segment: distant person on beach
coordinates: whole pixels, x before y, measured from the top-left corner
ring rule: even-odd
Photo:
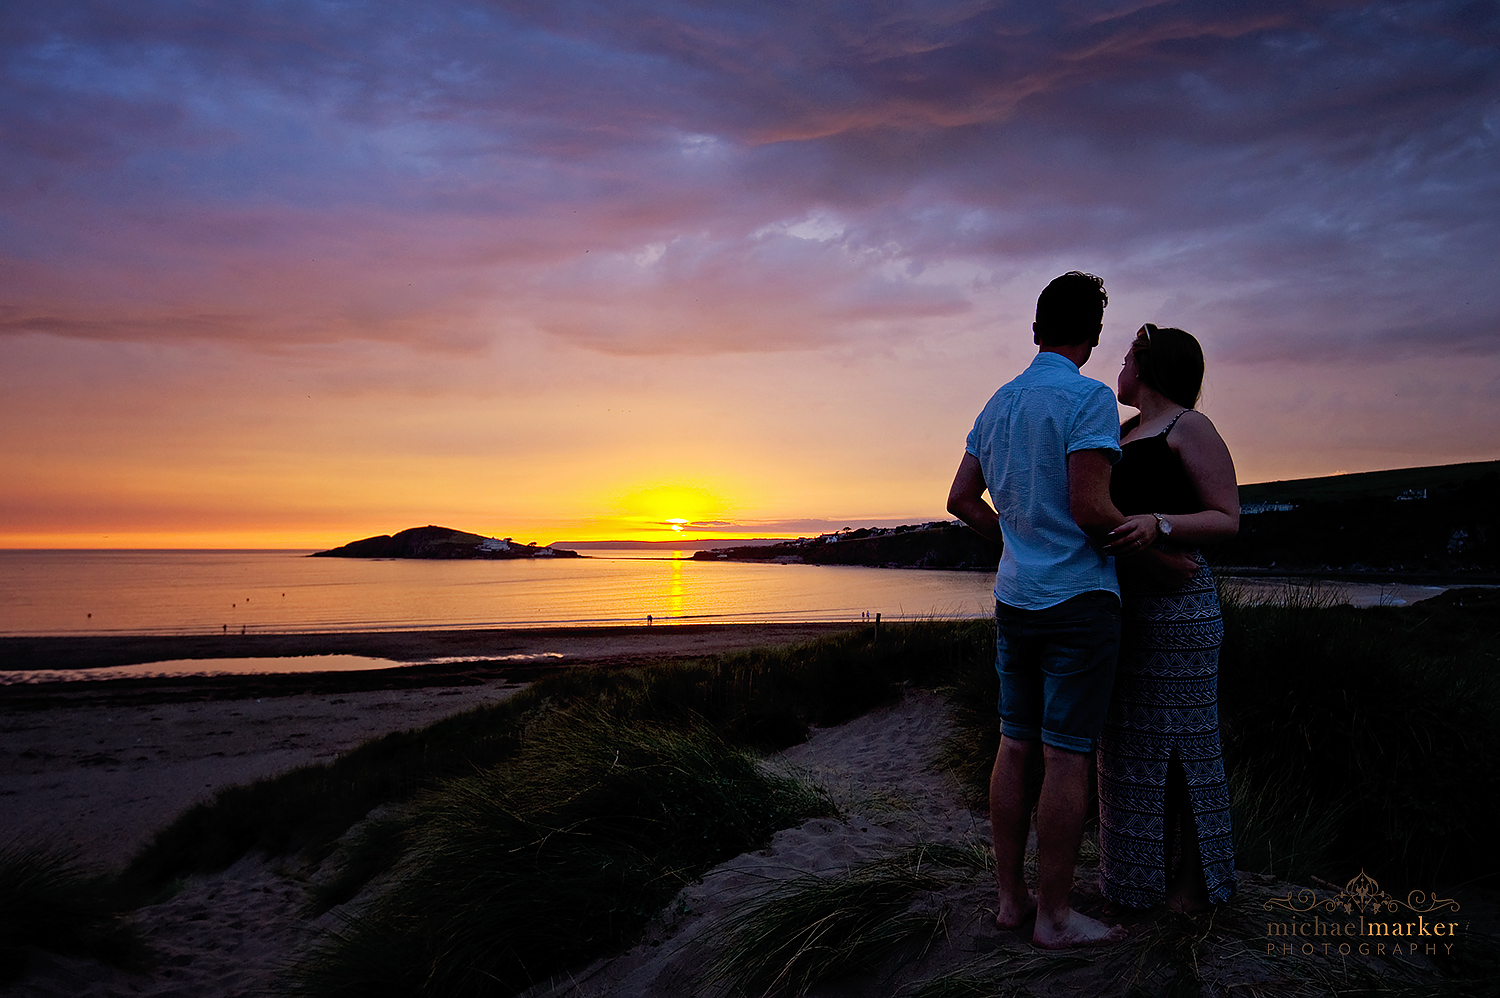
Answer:
[[[1088,803],[1089,773],[1113,684],[1120,636],[1120,596],[1112,558],[1101,550],[1111,531],[1126,522],[1109,498],[1111,466],[1120,454],[1116,400],[1109,387],[1079,373],[1099,340],[1107,294],[1099,277],[1074,271],[1053,280],[1039,296],[1033,329],[1038,351],[1027,370],[993,394],[972,427],[946,508],[982,535],[1004,545],[995,584],[1001,738],[989,789],[999,897],[996,926],[1017,929],[1035,908],[1034,944],[1053,949],[1119,942],[1126,933],[1072,909],[1069,897]],[[1023,864],[1034,802],[1037,806],[1039,877],[1035,899],[1024,881]],[[1044,776],[1037,796],[1027,791],[1026,769],[1040,751]]]
[[[1118,380],[1118,400],[1140,411],[1121,426],[1123,456],[1113,468],[1110,498],[1128,519],[1112,533],[1107,550],[1123,552],[1168,545],[1191,554],[1195,571],[1185,585],[1154,578],[1129,559],[1120,559],[1118,576],[1123,598],[1123,632],[1114,696],[1100,740],[1099,765],[1101,879],[1105,895],[1119,903],[1140,909],[1165,904],[1179,910],[1200,910],[1228,899],[1235,887],[1228,789],[1222,757],[1217,708],[1217,669],[1223,626],[1214,578],[1196,547],[1234,538],[1240,522],[1237,483],[1231,454],[1210,420],[1196,409],[1204,374],[1204,355],[1198,340],[1181,329],[1144,325],[1127,351]]]

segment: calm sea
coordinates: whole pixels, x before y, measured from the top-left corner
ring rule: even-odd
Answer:
[[[0,551],[0,635],[30,635],[246,633],[608,624],[654,622],[851,621],[879,613],[887,620],[984,617],[993,612],[992,573],[693,561],[688,551],[670,558],[633,551],[594,550],[588,558],[499,561],[441,561],[308,558],[306,551]],[[1323,591],[1356,605],[1403,604],[1442,592],[1440,587],[1375,584],[1322,583]],[[1301,582],[1265,579],[1238,583],[1250,599],[1275,599]]]
[[[675,558],[643,557],[640,552],[595,550],[587,558],[498,561],[435,561],[308,558],[306,551],[0,551],[0,635],[245,633],[631,623],[651,617],[657,622],[844,621],[881,613],[885,620],[977,617],[991,614],[993,573],[692,561],[688,551]]]

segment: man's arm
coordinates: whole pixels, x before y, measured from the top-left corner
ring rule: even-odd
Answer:
[[[947,502],[947,510],[981,535],[996,543],[1002,543],[1002,536],[998,516],[993,508],[982,497],[987,487],[979,460],[971,453],[965,452],[952,484]]]
[[[1111,531],[1128,520],[1114,505],[1110,497],[1109,489],[1112,466],[1108,452],[1100,449],[1074,451],[1068,457],[1068,474],[1070,511],[1076,524],[1098,544],[1103,545],[1110,540]],[[1115,556],[1164,585],[1175,587],[1185,584],[1197,571],[1197,562],[1184,553],[1142,546],[1132,551],[1114,551]]]
[[[1067,460],[1069,500],[1071,514],[1075,523],[1092,539],[1102,544],[1107,540],[1109,532],[1122,523],[1125,519],[1112,502],[1109,490],[1112,465],[1108,451],[1100,449],[1088,449],[1071,452]]]

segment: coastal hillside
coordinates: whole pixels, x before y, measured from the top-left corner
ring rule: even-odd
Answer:
[[[448,560],[459,559],[518,559],[544,557],[579,557],[577,552],[532,544],[518,544],[507,538],[493,538],[435,525],[405,529],[393,535],[381,535],[357,540],[333,549],[314,553],[311,557],[389,558]]]
[[[1494,483],[1500,475],[1500,460],[1346,474],[1241,485],[1238,494],[1243,507],[1258,508],[1268,505],[1293,505],[1376,499],[1414,499],[1443,494],[1484,482]]]
[[[965,526],[952,522],[940,521],[917,525],[850,530],[767,545],[727,547],[694,553],[694,560],[768,561],[789,564],[846,565],[945,569],[996,568],[1001,547],[986,540]]]
[[[1500,461],[1371,472],[1240,486],[1242,511],[1240,535],[1232,542],[1204,552],[1214,564],[1237,570],[1462,577],[1485,583],[1500,570]],[[994,569],[1001,549],[955,521],[940,521],[895,527],[850,530],[770,544],[729,546],[695,553],[694,559],[904,568]]]
[[[1215,560],[1223,565],[1284,570],[1375,572],[1423,574],[1496,573],[1500,568],[1500,461],[1404,469],[1241,486],[1242,517],[1239,537],[1213,552]]]

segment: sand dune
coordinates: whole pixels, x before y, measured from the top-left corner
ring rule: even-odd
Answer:
[[[265,699],[8,712],[0,736],[0,792],[7,796],[7,831],[74,842],[102,861],[120,863],[183,808],[222,787],[328,758],[378,733],[422,724],[468,707],[510,696],[518,687],[497,684],[478,687],[297,695]],[[691,913],[675,924],[657,927],[673,944],[650,945],[582,970],[555,994],[697,995],[695,942],[727,912],[780,879],[803,873],[836,871],[920,839],[958,841],[988,834],[981,820],[958,804],[957,788],[930,764],[947,724],[941,699],[922,693],[837,728],[815,729],[807,742],[768,760],[767,764],[825,785],[849,816],[843,820],[819,819],[778,834],[765,850],[732,859],[689,890],[674,911]],[[192,876],[170,900],[141,909],[139,919],[163,959],[151,975],[130,974],[87,961],[45,956],[14,993],[31,996],[116,996],[226,998],[264,989],[319,929],[338,924],[336,911],[309,925],[298,916],[307,873],[296,861],[247,857],[223,873]]]
[[[222,788],[332,757],[376,735],[426,724],[464,709],[510,696],[520,687],[501,674],[441,673],[427,678],[445,685],[389,689],[269,687],[281,695],[224,699],[225,689],[210,686],[183,700],[181,686],[127,686],[54,696],[0,696],[0,834],[74,844],[99,862],[121,863],[182,809]],[[921,843],[982,844],[989,838],[987,821],[961,804],[958,788],[932,762],[949,724],[947,704],[936,694],[914,691],[899,702],[838,727],[813,730],[808,741],[767,760],[766,765],[821,784],[839,804],[842,817],[817,819],[778,833],[765,848],[727,860],[681,893],[634,948],[533,988],[527,998],[693,998],[710,993],[701,977],[726,923],[777,884],[804,873],[833,874]],[[1180,938],[1190,951],[1203,995],[1308,993],[1310,974],[1387,973],[1387,964],[1318,965],[1265,955],[1265,902],[1297,888],[1242,873],[1240,896],[1208,922],[1184,928],[1158,913],[1132,914],[1130,949],[1078,954],[1041,954],[1020,935],[994,930],[990,875],[976,872],[933,900],[947,911],[947,931],[922,960],[893,974],[819,989],[815,997],[899,993],[907,984],[976,966],[1039,995],[1121,994],[1137,983],[1150,993],[1164,983],[1151,940]],[[134,974],[86,961],[42,955],[27,978],[6,993],[35,998],[223,998],[264,992],[319,931],[339,925],[339,908],[310,923],[299,915],[308,879],[318,875],[299,860],[247,857],[225,872],[190,877],[171,898],[139,910],[137,919],[161,958],[148,973]],[[1079,906],[1096,914],[1101,904],[1086,847],[1076,887]],[[1493,935],[1493,903],[1482,895],[1478,904],[1465,900],[1465,923]],[[1407,978],[1439,983],[1426,957],[1409,957],[1401,965]],[[747,636],[683,634],[664,647],[730,643]],[[648,654],[643,642],[631,654]]]

